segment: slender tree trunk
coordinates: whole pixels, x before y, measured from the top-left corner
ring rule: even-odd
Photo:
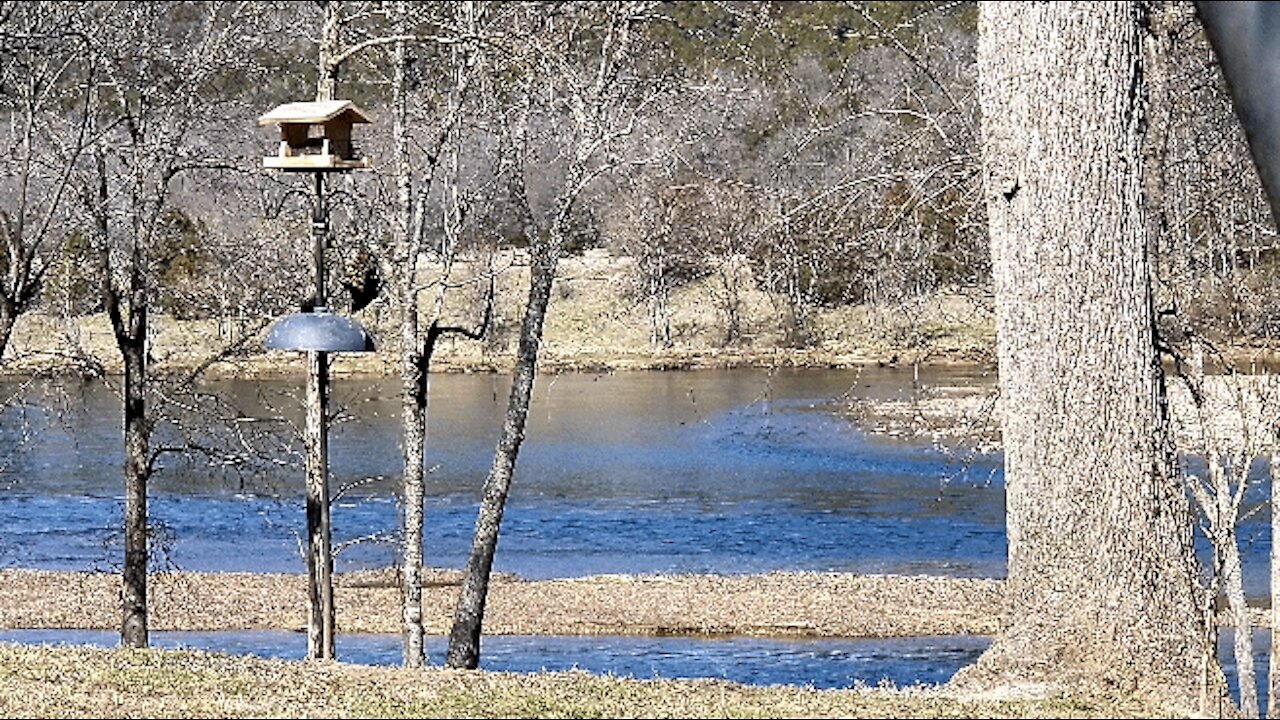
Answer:
[[[403,660],[405,667],[422,667],[425,663],[422,612],[422,589],[425,491],[424,484],[424,461],[426,434],[427,378],[419,346],[420,340],[417,285],[415,275],[418,249],[413,237],[413,193],[407,129],[406,45],[401,41],[396,44],[393,83],[393,139],[396,164],[396,260],[399,283],[402,400],[403,486],[404,518],[402,545],[403,582],[402,591],[404,629]],[[406,9],[402,1],[396,5],[398,32],[403,35]]]
[[[8,346],[15,325],[18,317],[21,311],[16,304],[9,300],[0,298],[0,358],[2,358]]]
[[[149,442],[149,429],[145,413],[146,361],[144,344],[141,340],[121,341],[120,346],[123,355],[124,375],[125,516],[124,520],[125,548],[122,589],[123,613],[120,643],[125,647],[144,648],[149,644],[147,599],[148,559],[147,526],[148,522],[147,493]],[[145,315],[145,307],[134,311]]]
[[[494,461],[486,481],[471,551],[450,634],[446,663],[448,667],[475,669],[479,663],[481,634],[489,581],[501,523],[519,449],[524,437],[530,399],[535,377],[542,330],[558,262],[560,245],[557,237],[552,238],[550,245],[534,244],[531,284],[521,331],[506,420],[495,453]]]
[[[318,71],[316,101],[329,101],[335,99],[339,69],[339,65],[333,61],[340,49],[341,24],[341,0],[325,0],[321,2],[323,14],[317,71]]]
[[[328,432],[329,356],[325,352],[307,351],[306,422],[304,442],[306,457],[309,603],[308,659],[335,659],[335,610],[332,575],[333,569],[328,471]],[[312,223],[315,291],[313,301],[316,308],[327,305],[325,286],[324,248],[328,236],[327,215],[323,191],[323,174],[315,173],[315,206]]]
[[[1009,625],[976,665],[957,676],[956,686],[976,688],[1031,683],[1041,687],[1088,686],[1099,679],[1125,690],[1160,689],[1188,707],[1195,705],[1203,648],[1189,509],[1169,437],[1163,373],[1155,350],[1142,179],[1144,92],[1140,50],[1141,6],[1137,3],[986,3],[981,4],[978,58],[987,200],[997,312],[1001,396],[1007,407],[1003,428],[1007,491]]]
[[[1253,656],[1252,626],[1243,588],[1242,566],[1236,529],[1230,520],[1225,527],[1223,569],[1223,591],[1227,598],[1232,625],[1235,629],[1233,645],[1239,690],[1241,716],[1245,718],[1260,718],[1256,671]]]
[[[424,448],[426,437],[427,374],[423,370],[420,353],[410,342],[417,343],[416,303],[403,309],[402,342],[406,343],[402,356],[402,428],[404,447],[404,490],[403,583],[404,638],[403,660],[406,667],[421,667],[424,663],[424,631],[421,606],[422,594],[425,489],[424,484]],[[415,315],[412,320],[406,319],[407,315]]]
[[[308,544],[307,562],[309,586],[308,659],[335,660],[336,611],[333,588],[333,565],[328,477],[328,426],[329,358],[326,352],[308,351],[307,356],[306,427],[305,432]],[[323,21],[318,53],[317,101],[334,100],[340,66],[335,60],[341,41],[341,3],[336,0],[322,1]],[[324,174],[318,171],[315,175],[315,206],[312,223],[315,290],[313,304],[317,307],[326,307],[324,247],[328,239],[328,215],[324,199]]]

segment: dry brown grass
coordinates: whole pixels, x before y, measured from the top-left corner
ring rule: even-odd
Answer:
[[[777,573],[740,576],[607,576],[537,581],[498,576],[493,583],[486,613],[485,631],[494,634],[721,634],[783,636],[882,637],[949,634],[992,634],[999,628],[1003,585],[996,580],[813,573]],[[149,584],[151,627],[162,630],[305,629],[306,579],[300,575],[233,573],[175,573],[153,575]],[[118,574],[10,570],[0,572],[0,628],[114,628],[118,626]],[[342,632],[396,633],[401,629],[400,589],[393,571],[337,575],[337,623]],[[437,572],[424,582],[423,605],[426,630],[436,635],[447,632],[456,600],[457,573]]]
[[[46,648],[0,645],[0,715],[7,717],[499,717],[808,717],[1112,717],[1171,716],[1166,709],[1110,698],[1055,697],[1037,700],[963,699],[940,689],[887,689],[819,690],[785,687],[757,688],[720,681],[638,680],[592,676],[581,672],[524,674],[361,667],[330,663],[288,662],[188,651]]]
[[[787,341],[780,322],[780,300],[746,282],[741,298],[743,338],[728,346],[709,280],[695,281],[675,291],[670,303],[674,346],[666,350],[651,345],[647,301],[636,292],[634,260],[594,250],[562,261],[545,327],[540,361],[546,369],[606,369],[719,368],[737,366],[846,366],[911,359],[981,361],[991,358],[995,332],[987,300],[980,292],[946,292],[893,307],[862,306],[811,309],[810,343],[799,349]],[[261,335],[270,317],[248,318],[240,329],[214,320],[183,321],[154,313],[153,369],[158,373],[186,371],[240,341],[248,352],[210,366],[211,375],[246,377],[302,374],[304,366],[294,353],[261,351]],[[81,373],[87,361],[118,374],[121,361],[104,314],[67,319],[33,312],[20,318],[4,357],[3,372],[21,374],[37,371]],[[493,333],[485,344],[446,336],[439,344],[433,367],[439,370],[472,371],[504,370],[510,367],[528,283],[527,262],[516,252],[499,259],[498,292]],[[389,375],[397,372],[395,312],[376,302],[356,316],[383,341],[377,353],[340,356],[333,372]],[[459,291],[450,296],[445,324],[471,325],[481,316],[470,293]],[[474,269],[460,262],[455,280],[466,278]]]

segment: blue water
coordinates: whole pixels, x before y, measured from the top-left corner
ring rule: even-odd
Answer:
[[[638,678],[716,678],[754,685],[793,685],[827,689],[891,683],[898,686],[944,684],[958,669],[973,662],[990,643],[989,638],[970,636],[919,637],[869,640],[732,638],[711,640],[673,637],[591,636],[491,636],[483,639],[481,669],[493,671],[524,672],[581,670],[593,673]],[[202,649],[241,655],[297,660],[305,657],[306,639],[304,634],[272,631],[234,632],[152,632],[153,647]],[[337,635],[335,652],[344,663],[393,666],[401,663],[400,636],[389,635]],[[106,631],[64,630],[0,631],[0,641],[33,644],[66,644],[115,647],[119,634]],[[445,651],[444,639],[429,639],[426,649],[431,663],[440,664]]]
[[[869,437],[839,413],[848,394],[901,394],[912,382],[909,372],[883,371],[739,371],[673,373],[567,374],[540,378],[505,520],[495,569],[535,579],[600,573],[817,571],[912,572],[998,577],[1004,574],[1003,491],[999,456],[979,456],[967,465],[925,443],[888,442]],[[287,423],[300,420],[299,389],[289,382],[228,382],[206,386],[207,398],[188,401],[186,429],[162,422],[156,444],[176,444],[187,434],[204,446],[240,447],[242,454],[230,461],[199,454],[165,456],[151,487],[150,513],[156,536],[155,568],[302,572],[303,501],[301,455]],[[55,387],[32,401],[25,418],[32,438],[0,468],[0,564],[60,569],[113,569],[119,564],[121,519],[119,413],[116,397],[101,386]],[[394,382],[337,380],[335,398],[343,407],[330,447],[335,489],[351,482],[366,483],[334,504],[335,541],[364,538],[338,555],[339,571],[395,565],[399,508],[395,484],[400,462]],[[505,409],[506,378],[452,375],[433,378],[425,555],[431,565],[459,568],[465,563],[483,481]]]
[[[901,687],[918,684],[935,685],[947,682],[959,669],[974,662],[990,644],[989,637],[961,635],[871,639],[786,639],[747,637],[716,638],[617,636],[486,636],[482,641],[481,668],[489,671],[526,672],[578,670],[636,678],[717,678],[753,685],[790,685],[829,689],[888,683]],[[280,631],[154,631],[150,634],[152,647],[193,649],[299,661],[306,656],[306,637],[303,633]],[[402,662],[401,636],[385,634],[338,634],[335,653],[343,663],[394,667]],[[42,645],[85,645],[108,648],[118,645],[118,632],[98,630],[31,629],[0,631],[0,642]],[[1260,630],[1254,632],[1254,658],[1261,707],[1266,708],[1270,631]],[[1217,650],[1233,696],[1237,698],[1239,689],[1230,629],[1221,633]],[[426,648],[429,663],[442,664],[446,648],[444,638],[427,637]]]
[[[1005,556],[1002,457],[940,449],[923,440],[887,440],[868,436],[841,411],[855,397],[911,398],[916,378],[907,370],[730,371],[551,375],[538,380],[494,569],[533,579],[603,573],[815,571],[888,572],[1003,577]],[[302,418],[299,383],[230,381],[203,385],[199,396],[178,396],[182,405],[158,401],[157,446],[217,448],[162,455],[150,489],[154,569],[302,572],[304,520],[300,445],[294,431]],[[118,395],[99,383],[35,383],[20,392],[26,403],[0,411],[0,566],[50,569],[118,569],[121,555],[121,449]],[[973,638],[854,641],[700,640],[672,638],[488,638],[483,656],[489,669],[584,669],[645,677],[723,677],[757,684],[779,682],[844,688],[855,681],[940,682],[981,652],[987,641]],[[334,534],[338,544],[360,539],[337,556],[338,571],[396,565],[400,506],[395,482],[401,465],[395,382],[337,378],[331,456],[334,489],[353,484],[333,505]],[[432,377],[425,556],[431,566],[458,568],[465,564],[480,492],[504,414],[508,380],[498,375],[447,375]],[[306,641],[298,635],[157,633],[157,642],[301,658]],[[1247,495],[1248,516],[1241,529],[1247,594],[1265,597],[1269,546],[1264,486]],[[399,654],[397,638],[347,636],[338,650],[350,662],[394,663]],[[991,385],[993,378],[979,371],[936,370],[921,376],[922,383]],[[115,644],[113,632],[96,639],[63,641]]]

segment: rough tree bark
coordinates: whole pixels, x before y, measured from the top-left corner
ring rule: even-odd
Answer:
[[[125,552],[123,572],[123,611],[121,641],[125,647],[144,648],[149,644],[147,598],[148,558],[148,536],[147,482],[150,474],[149,467],[150,424],[145,411],[145,398],[147,390],[147,361],[145,344],[147,321],[147,307],[145,303],[132,308],[127,319],[111,309],[119,305],[108,305],[124,368],[124,406],[123,411],[125,462],[124,472],[125,488]]]
[[[308,583],[308,620],[307,643],[309,659],[335,659],[335,608],[332,578],[333,570],[327,454],[328,372],[328,353],[307,351],[306,415],[305,439],[306,455],[306,514],[308,537],[307,555]]]
[[[421,603],[422,594],[424,503],[424,448],[426,437],[427,374],[423,372],[419,347],[418,288],[415,277],[419,250],[413,231],[413,180],[409,150],[406,69],[408,62],[406,42],[402,40],[395,44],[392,90],[393,142],[396,166],[396,236],[395,260],[399,273],[397,286],[401,336],[401,417],[404,460],[403,480],[404,528],[402,544],[404,641],[403,646],[403,662],[406,667],[422,667],[424,663],[424,632]],[[404,35],[406,9],[402,1],[395,5],[397,32]]]
[[[1270,505],[1270,528],[1272,540],[1269,558],[1270,564],[1270,593],[1271,605],[1269,615],[1269,627],[1273,629],[1269,653],[1267,685],[1268,694],[1267,711],[1267,718],[1275,718],[1280,710],[1280,665],[1280,640],[1277,641],[1275,628],[1280,628],[1280,550],[1275,539],[1280,538],[1280,454],[1273,445],[1273,452],[1268,458],[1269,489],[1271,494]]]
[[[150,473],[150,444],[151,424],[146,413],[148,375],[147,348],[148,302],[143,241],[136,232],[131,235],[127,261],[122,269],[124,282],[117,287],[107,250],[112,229],[106,210],[110,199],[108,162],[102,147],[93,149],[93,190],[85,195],[92,198],[94,233],[102,251],[98,254],[102,280],[100,290],[123,364],[124,517],[124,560],[121,577],[121,646],[132,648],[147,648],[149,643],[147,596],[148,570],[148,532],[147,486]]]
[[[1194,707],[1205,655],[1188,503],[1169,440],[1163,375],[1155,345],[1142,179],[1144,89],[1140,49],[1140,3],[986,3],[981,4],[978,57],[985,174],[997,316],[1007,491],[1009,624],[977,664],[956,676],[956,687],[972,689],[1013,685],[1051,689],[1103,681],[1127,691],[1162,691],[1164,699]]]
[[[532,244],[531,284],[519,340],[515,371],[508,403],[508,410],[491,469],[486,481],[471,550],[449,640],[446,662],[447,667],[473,669],[478,667],[483,618],[489,581],[501,523],[519,449],[524,438],[530,398],[536,373],[538,351],[541,341],[542,329],[558,264],[560,242],[556,239]]]

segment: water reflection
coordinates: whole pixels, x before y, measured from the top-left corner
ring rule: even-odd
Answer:
[[[860,639],[788,639],[745,637],[717,638],[617,636],[499,636],[484,637],[481,668],[489,671],[525,672],[577,670],[635,678],[717,678],[753,685],[792,685],[828,689],[878,685],[887,682],[899,687],[944,684],[961,668],[974,662],[992,642],[988,637],[963,635]],[[306,640],[303,633],[280,631],[152,631],[152,647],[198,649],[237,655],[294,660],[305,658]],[[402,663],[401,638],[396,634],[338,634],[335,648],[342,663],[393,666]],[[31,629],[0,631],[0,642],[40,645],[86,645],[108,648],[118,646],[118,633],[100,630]],[[1270,632],[1261,630],[1254,632],[1254,657],[1260,706],[1266,709]],[[1220,633],[1217,651],[1233,698],[1238,702],[1239,690],[1230,629]],[[442,664],[446,648],[444,638],[426,638],[428,662]]]
[[[909,372],[872,369],[864,371],[722,371],[552,375],[539,379],[497,560],[498,569],[535,578],[613,572],[746,572],[793,569],[1002,575],[1005,555],[999,457],[983,457],[964,467],[928,445],[870,439],[836,411],[846,393],[887,396],[910,391]],[[302,422],[298,388],[290,381],[209,383],[203,397],[182,399],[183,423],[159,426],[156,443],[231,447],[239,455],[166,456],[152,486],[151,516],[160,534],[160,561],[193,570],[303,570],[297,548],[303,530],[301,457],[291,429]],[[10,489],[0,500],[0,559],[13,566],[102,569],[117,561],[120,482],[119,401],[109,388],[45,386],[27,414],[39,433],[0,475]],[[426,557],[431,564],[459,568],[466,558],[479,495],[505,409],[506,378],[486,375],[433,376],[430,424]],[[339,380],[334,403],[345,406],[331,441],[334,486],[364,483],[338,501],[333,512],[336,540],[378,536],[339,555],[339,569],[392,565],[399,509],[395,486],[400,460],[395,380]],[[925,380],[992,382],[973,370]]]

